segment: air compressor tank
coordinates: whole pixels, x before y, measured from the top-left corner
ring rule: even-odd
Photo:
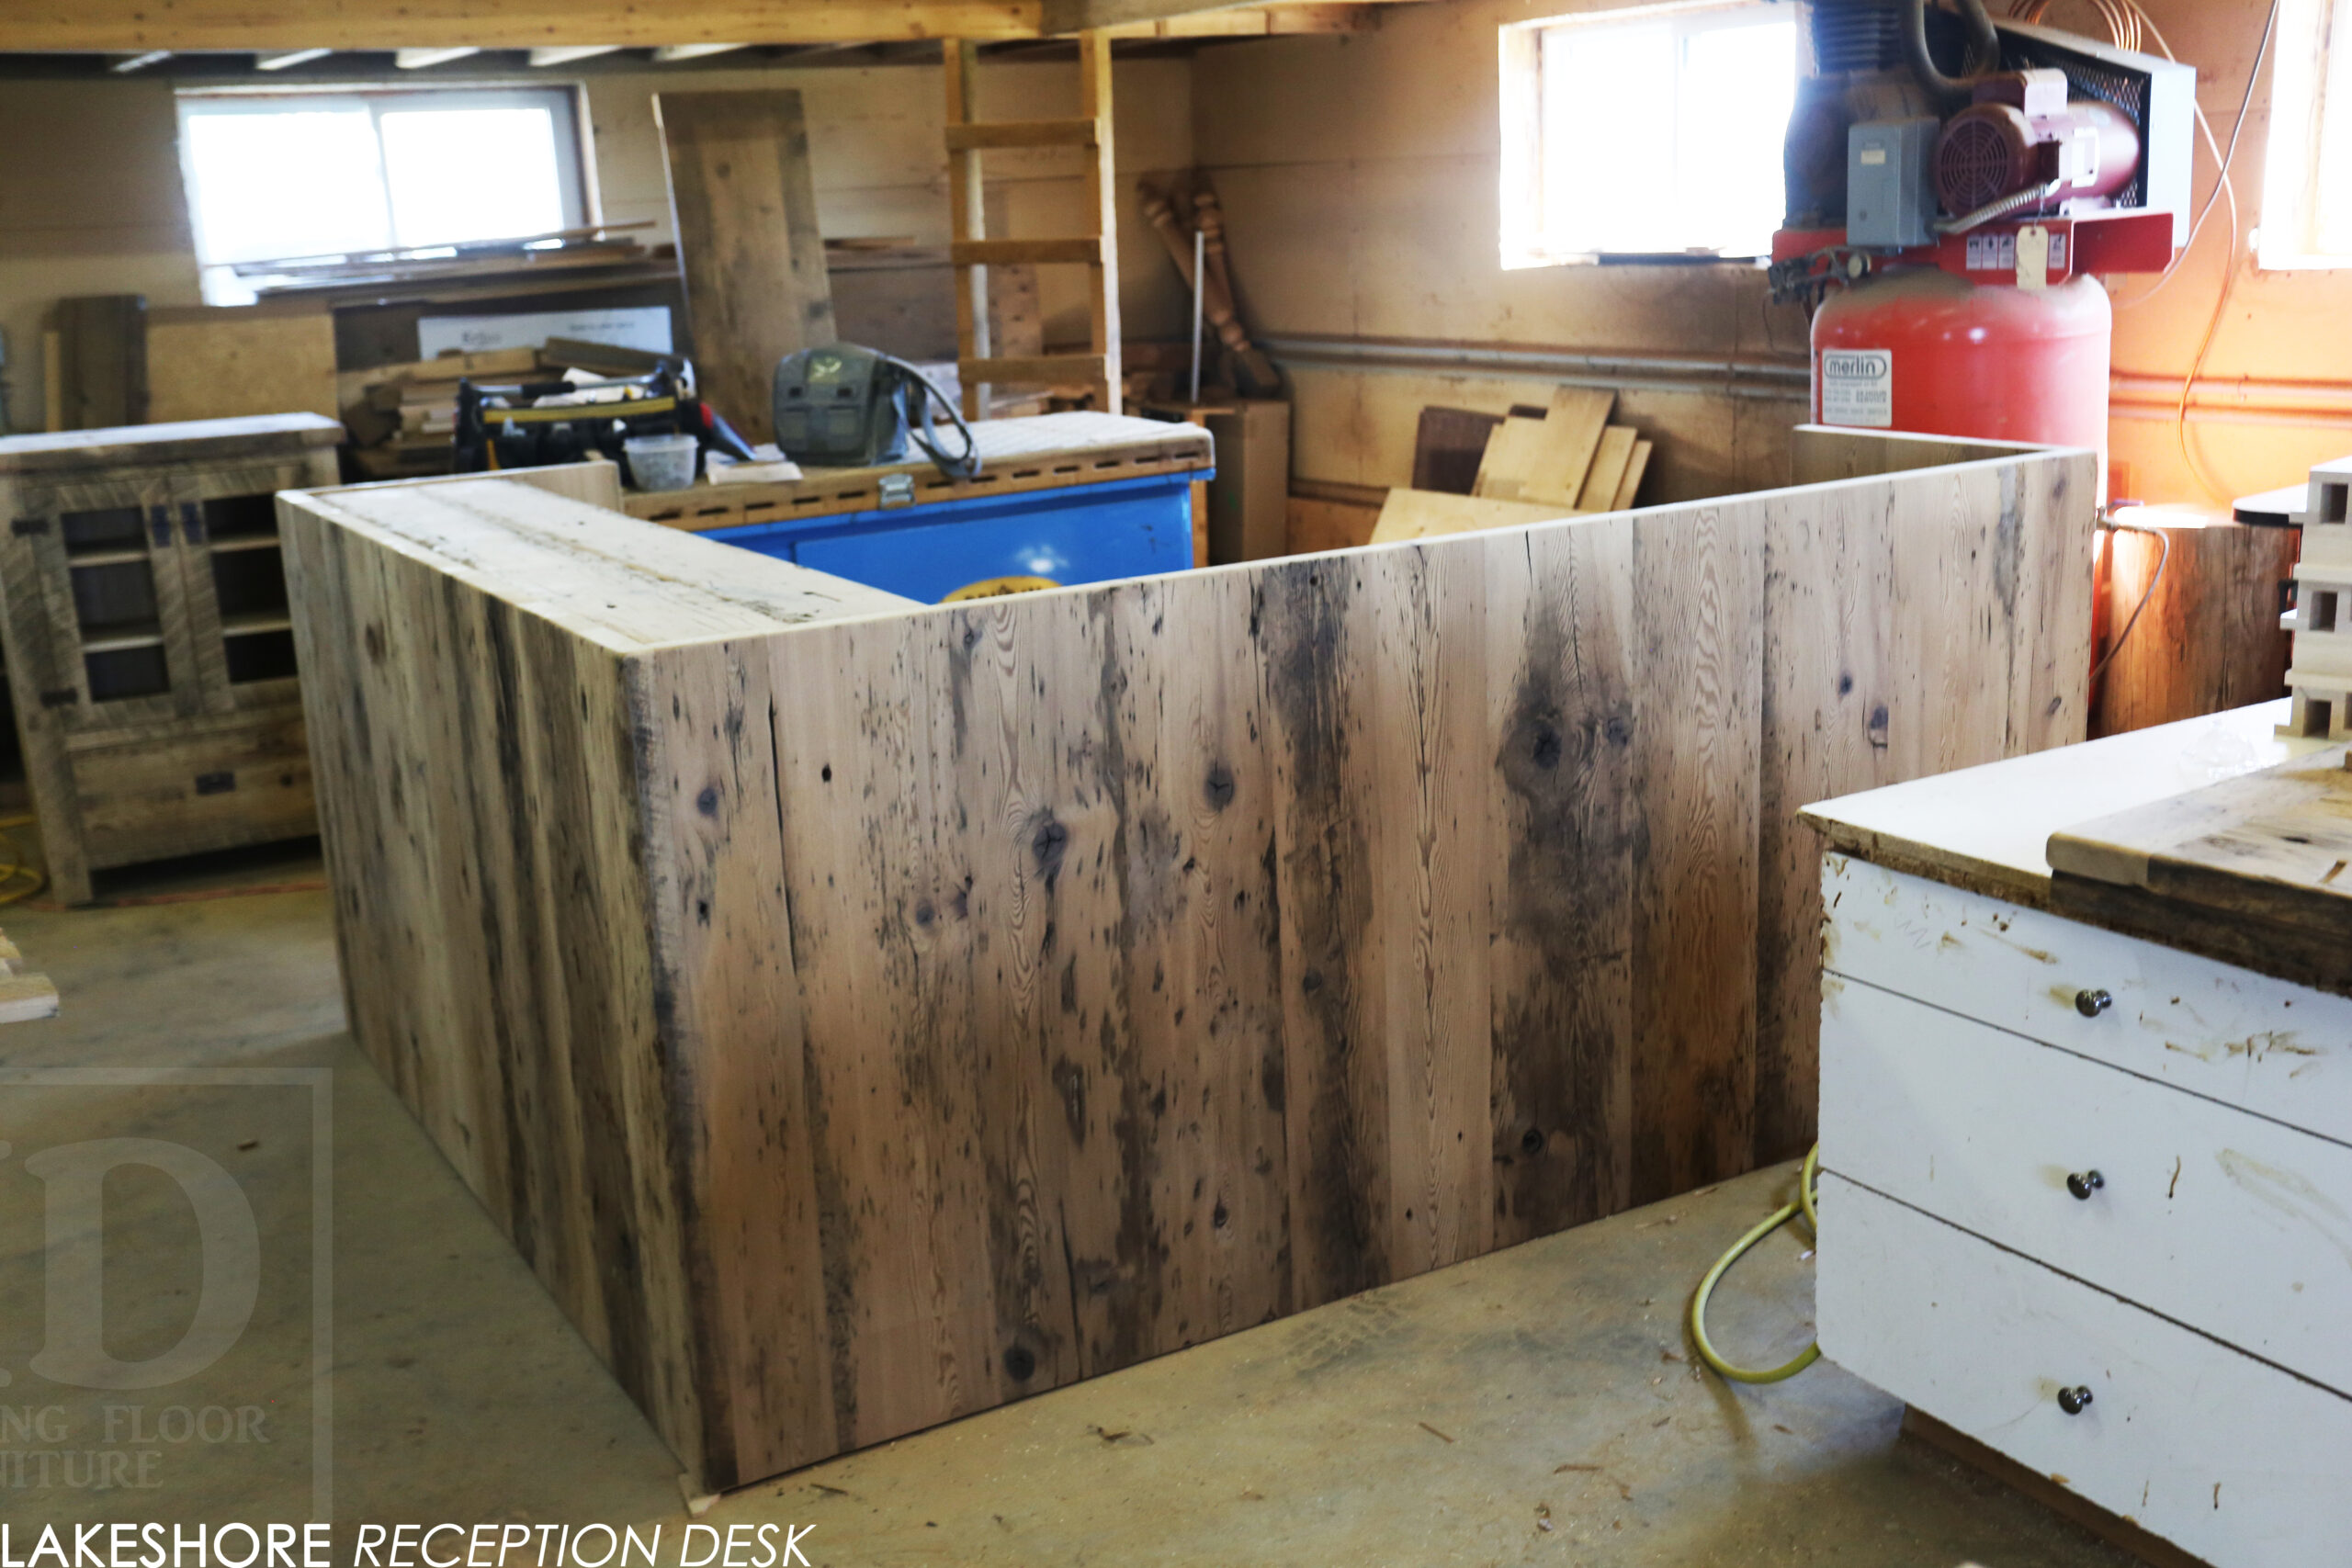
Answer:
[[[1816,312],[1812,326],[1814,418],[1826,424],[2089,447],[2104,454],[2107,447],[2112,318],[2109,298],[2098,281],[2086,276],[2043,290],[1978,285],[1933,266],[1891,268],[1848,288],[1831,290]]]

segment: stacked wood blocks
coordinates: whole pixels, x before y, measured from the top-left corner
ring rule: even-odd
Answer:
[[[1470,497],[1408,488],[1390,491],[1371,540],[1378,544],[1575,515],[1625,510],[1634,505],[1650,460],[1652,446],[1634,427],[1610,423],[1615,402],[1613,391],[1557,387],[1540,417],[1507,416],[1488,434]]]
[[[2089,628],[2090,456],[2014,452],[1960,466],[1366,551],[932,608],[490,479],[282,498],[312,720],[349,1013],[356,1037],[706,1488],[738,1484],[1656,1199],[1799,1150],[1811,1136],[1819,912],[1815,846],[1791,818],[1807,801],[2082,738]],[[1824,469],[1879,473],[1938,461],[1954,446],[1819,432]],[[416,933],[487,920],[482,942],[419,942]]]
[[[2288,681],[2293,694],[2293,712],[2282,733],[2337,739],[2352,739],[2352,456],[2312,469],[2302,533],[2301,558],[2296,572],[2297,605],[2287,623],[2296,635]]]
[[[340,377],[342,416],[354,443],[353,457],[371,479],[396,479],[451,471],[458,384],[465,378],[514,379],[553,374],[536,347],[467,354],[345,374]]]

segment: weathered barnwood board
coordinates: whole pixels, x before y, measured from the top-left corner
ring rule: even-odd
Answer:
[[[772,380],[776,361],[794,353],[836,342],[834,313],[820,226],[800,93],[782,91],[661,92],[652,105],[668,169],[671,213],[705,393],[752,443],[773,440]]]
[[[2174,796],[2060,829],[2046,840],[2052,908],[2129,931],[2157,936],[2246,968],[2352,996],[2352,927],[2343,874],[2352,856],[2352,779],[2343,746],[2338,745]]]
[[[282,502],[312,682],[312,738],[355,1032],[703,1483],[737,1484],[1736,1173],[1809,1115],[1809,1042],[1771,1026],[1816,961],[1781,818],[1835,789],[2081,736],[2091,457],[2035,453],[1790,491],[930,609],[502,480],[333,491]]]
[[[2143,509],[2122,513],[2120,519],[2162,534],[2120,531],[2107,536],[2106,641],[2112,652],[2095,693],[2091,728],[2098,735],[2113,735],[2271,701],[2286,693],[2293,635],[2279,626],[2283,590],[2295,574],[2301,531]],[[2114,639],[2129,625],[2132,634],[2119,643]]]
[[[2091,632],[2086,570],[2095,469],[2088,461],[1996,444],[1800,427],[1792,444],[1796,476],[1902,476],[1901,483],[1802,488],[1771,497],[1764,537],[1766,645],[1760,818],[1763,900],[1758,909],[1758,1162],[1800,1156],[1815,1138],[1820,1003],[1815,976],[1821,919],[1817,839],[1793,815],[1808,803],[2073,742],[2085,736]]]
[[[280,508],[300,656],[320,675],[310,706],[322,830],[334,872],[339,949],[353,1032],[683,1460],[707,1476],[767,1474],[839,1448],[820,1400],[826,1376],[798,1064],[798,998],[788,955],[771,947],[783,924],[766,668],[726,638],[763,637],[798,618],[910,609],[908,602],[677,535],[504,479],[285,497]]]

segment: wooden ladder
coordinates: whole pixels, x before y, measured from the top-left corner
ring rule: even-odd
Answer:
[[[1122,412],[1110,39],[1101,29],[1079,34],[1082,112],[1073,119],[985,122],[975,120],[978,45],[970,40],[944,39],[946,101],[945,143],[950,161],[951,260],[956,269],[959,374],[966,417],[981,418],[991,384],[1046,386],[1084,383],[1096,388],[1102,411]],[[1053,146],[1089,148],[1088,207],[1095,230],[1088,235],[1046,239],[986,238],[981,154],[988,150]],[[989,265],[1082,264],[1090,267],[1091,352],[1025,358],[992,357],[990,353],[986,269]]]

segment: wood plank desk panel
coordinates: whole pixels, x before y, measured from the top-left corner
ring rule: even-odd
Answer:
[[[2089,612],[2087,455],[2039,452],[1718,502],[933,608],[499,481],[290,497],[283,503],[306,652],[332,671],[312,725],[354,1031],[704,1485],[733,1485],[1747,1169],[1758,1159],[1758,1103],[1810,1082],[1810,1065],[1758,1050],[1759,968],[1815,962],[1761,845],[1792,765],[1832,779],[1892,766],[1872,739],[1953,726],[1951,689],[2001,671],[1951,749],[1965,761],[2080,737]],[[1956,626],[1917,607],[1975,605]]]

